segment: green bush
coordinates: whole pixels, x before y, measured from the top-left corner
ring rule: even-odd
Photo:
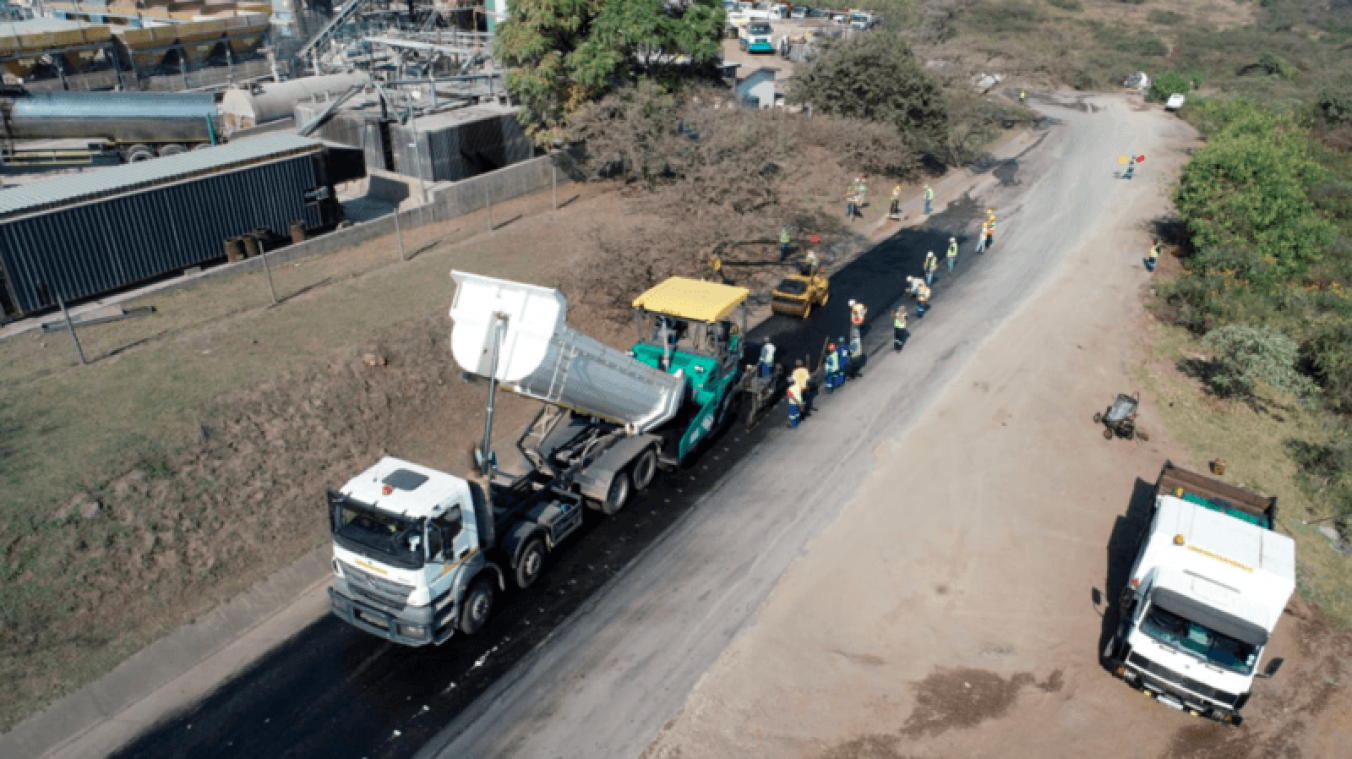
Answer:
[[[1290,114],[1274,115],[1241,100],[1228,105],[1225,123],[1185,167],[1174,195],[1175,205],[1187,226],[1194,248],[1204,250],[1239,245],[1252,248],[1258,257],[1278,268],[1274,276],[1287,277],[1301,272],[1319,259],[1335,237],[1336,229],[1314,209],[1306,188],[1325,177],[1326,171],[1309,157],[1307,132],[1300,129]]]
[[[807,70],[795,76],[789,95],[790,102],[809,104],[822,113],[885,123],[894,126],[908,142],[926,149],[943,142],[947,135],[949,119],[941,89],[923,68],[900,34],[880,32],[830,46]]]
[[[1083,11],[1083,4],[1078,0],[1047,0],[1048,4],[1059,9],[1072,12],[1079,12]]]
[[[1148,32],[1140,32],[1125,30],[1117,26],[1100,28],[1096,31],[1095,36],[1098,42],[1109,49],[1122,53],[1140,57],[1161,57],[1168,54],[1168,46],[1157,36]]]
[[[1160,74],[1153,80],[1148,95],[1148,99],[1153,102],[1165,102],[1171,94],[1186,94],[1196,87],[1201,77],[1191,73],[1179,71],[1168,71]]]
[[[1260,327],[1239,324],[1221,327],[1206,334],[1202,340],[1204,345],[1216,351],[1207,379],[1208,383],[1219,396],[1252,398],[1260,383],[1282,392],[1299,396],[1308,395],[1314,391],[1313,383],[1295,369],[1300,352],[1296,342],[1270,327]]]
[[[1178,24],[1185,18],[1180,14],[1173,11],[1161,10],[1152,10],[1148,15],[1148,19],[1151,23],[1168,26]]]
[[[1352,123],[1352,88],[1343,90],[1326,90],[1320,94],[1317,104],[1322,116],[1331,123]]]

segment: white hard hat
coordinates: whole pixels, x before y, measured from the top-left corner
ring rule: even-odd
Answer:
[[[950,242],[956,242],[956,238],[954,237],[950,237]]]
[[[856,301],[852,299],[850,300],[849,301],[849,305],[852,306],[856,304]]]

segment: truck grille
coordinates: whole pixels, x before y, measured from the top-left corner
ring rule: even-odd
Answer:
[[[414,588],[410,586],[388,580],[357,568],[345,562],[340,562],[350,590],[357,596],[393,611],[399,611],[405,608],[407,600]]]
[[[1167,682],[1181,687],[1206,698],[1234,709],[1239,700],[1239,696],[1219,690],[1181,674],[1132,652],[1128,658],[1128,663]]]

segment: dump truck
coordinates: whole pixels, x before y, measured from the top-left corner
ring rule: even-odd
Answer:
[[[1276,498],[1257,495],[1219,480],[1178,468],[1166,461],[1154,489],[1152,518],[1142,540],[1127,584],[1117,605],[1117,626],[1102,655],[1115,676],[1171,708],[1236,726],[1242,722],[1240,711],[1249,699],[1255,679],[1274,676],[1283,660],[1274,657],[1263,672],[1259,668],[1269,639],[1295,587],[1295,543],[1275,530]]]
[[[532,585],[546,566],[546,556],[581,525],[585,506],[613,515],[624,507],[632,493],[650,487],[660,467],[676,467],[730,416],[735,398],[751,386],[741,360],[746,324],[747,289],[680,278],[669,279],[633,300],[639,338],[628,352],[614,349],[566,326],[567,300],[556,290],[456,271],[451,352],[466,374],[489,381],[485,430],[475,453],[477,477],[460,477],[395,458],[386,458],[327,496],[334,555],[330,611],[355,627],[403,645],[441,644],[457,632],[473,634],[487,621],[496,593]],[[491,446],[494,404],[498,387],[544,403],[516,444],[521,459],[514,466],[500,467]]]
[[[773,29],[769,22],[761,20],[752,20],[747,25],[740,27],[739,38],[739,46],[742,51],[750,53],[772,53],[776,50],[773,41]]]

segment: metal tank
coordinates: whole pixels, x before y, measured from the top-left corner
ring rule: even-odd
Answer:
[[[355,84],[369,80],[366,74],[355,73],[309,77],[278,83],[264,83],[251,89],[233,88],[226,91],[222,98],[221,109],[227,129],[231,131],[240,130],[291,117],[298,102],[320,96],[335,96],[343,93]]]
[[[686,381],[683,376],[659,371],[566,326],[567,300],[558,290],[455,271],[451,273],[457,287],[450,315],[454,321],[451,342],[453,356],[463,370],[484,377],[491,376],[499,313],[506,316],[499,349],[496,378],[515,393],[625,426],[638,433],[649,432],[675,417],[684,400]]]
[[[183,93],[168,94],[131,92],[33,92],[12,89],[0,93],[0,136],[9,139],[102,139],[119,143],[208,143],[220,141],[220,128],[213,96],[209,94]]]

